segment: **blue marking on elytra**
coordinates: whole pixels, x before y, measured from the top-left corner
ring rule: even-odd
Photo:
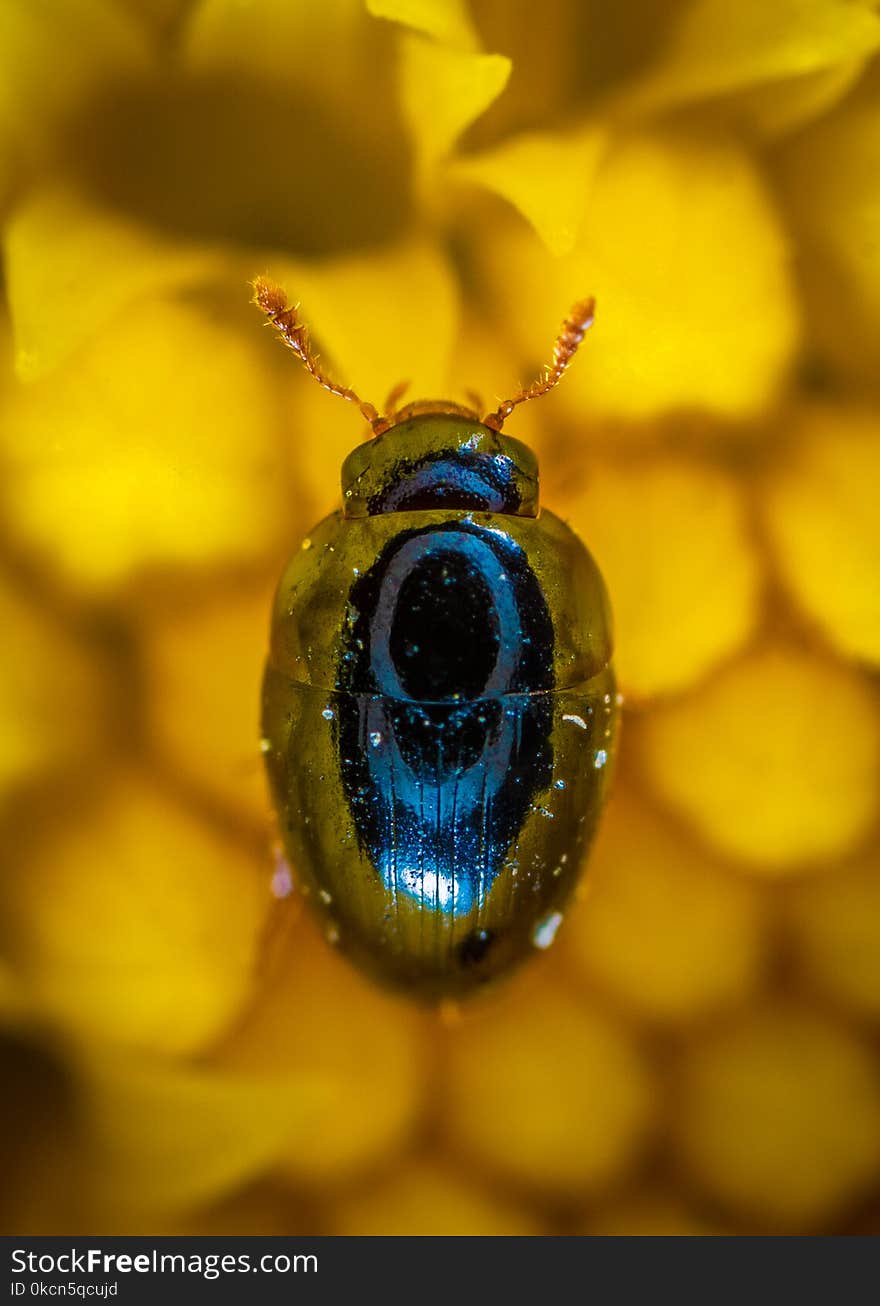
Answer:
[[[551,708],[545,691],[552,687],[552,625],[541,590],[520,546],[503,530],[454,521],[399,533],[387,546],[371,570],[354,585],[349,599],[361,613],[348,652],[362,644],[355,668],[343,658],[344,675],[372,681],[375,693],[340,696],[338,736],[341,774],[358,835],[393,905],[400,895],[416,900],[425,911],[464,915],[484,903],[537,792],[552,782]],[[400,588],[430,561],[454,558],[456,584],[468,586],[468,576],[475,578],[470,594],[485,594],[492,611],[470,637],[477,644],[490,624],[498,635],[485,659],[487,680],[474,696],[422,702],[408,695],[391,648]]]

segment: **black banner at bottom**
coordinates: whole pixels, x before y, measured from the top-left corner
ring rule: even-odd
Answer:
[[[490,1287],[495,1296],[509,1287],[518,1293],[535,1292],[540,1299],[601,1291],[613,1285],[613,1298],[644,1292],[656,1272],[674,1270],[676,1297],[692,1287],[703,1302],[710,1283],[730,1296],[739,1281],[752,1298],[766,1266],[784,1265],[789,1292],[795,1291],[800,1280],[815,1293],[826,1270],[829,1291],[864,1261],[866,1275],[872,1272],[876,1251],[870,1246],[859,1249],[859,1239],[840,1237],[807,1240],[830,1244],[826,1249],[797,1246],[803,1239],[793,1238],[461,1237],[435,1238],[139,1237],[7,1237],[0,1239],[6,1283],[0,1282],[0,1294],[13,1302],[62,1300],[130,1304],[151,1303],[289,1302],[297,1297],[320,1301],[322,1286],[336,1298],[341,1290],[381,1293],[384,1300],[450,1291],[456,1301]],[[707,1280],[706,1273],[722,1269],[724,1278]],[[619,1245],[638,1240],[638,1253]]]

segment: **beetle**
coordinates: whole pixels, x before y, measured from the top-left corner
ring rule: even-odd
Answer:
[[[455,999],[517,966],[532,950],[549,946],[573,890],[602,805],[613,755],[618,709],[613,672],[609,602],[598,567],[571,527],[538,504],[538,462],[529,447],[502,431],[514,407],[556,386],[593,319],[593,302],[579,303],[564,321],[544,376],[484,418],[454,403],[418,402],[394,411],[395,391],[384,415],[321,371],[304,326],[280,289],[263,277],[254,282],[254,302],[320,385],[357,406],[372,428],[372,437],[351,451],[342,468],[342,506],[313,529],[288,564],[277,588],[263,689],[262,745],[284,850],[301,890],[324,920],[328,937],[373,977],[430,1001]]]

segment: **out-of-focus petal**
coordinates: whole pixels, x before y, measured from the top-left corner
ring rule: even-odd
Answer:
[[[383,1183],[371,1184],[367,1191],[336,1203],[332,1219],[332,1233],[341,1236],[384,1236],[393,1231],[395,1236],[534,1236],[544,1232],[539,1222],[525,1210],[467,1181],[467,1174],[459,1176],[436,1165],[421,1162],[398,1171]]]
[[[802,1006],[788,1005],[759,1009],[696,1042],[685,1054],[676,1098],[681,1155],[706,1190],[741,1214],[768,1221],[772,1232],[793,1226],[799,1234],[833,1217],[875,1183],[880,1157],[880,1080],[873,1050],[849,1031]]]
[[[260,688],[267,644],[272,591],[265,584],[240,592],[229,588],[201,603],[190,603],[185,612],[174,609],[156,616],[143,630],[144,663],[147,680],[147,719],[158,756],[169,763],[172,769],[227,806],[267,825],[269,808],[258,738]]]
[[[106,725],[101,705],[102,668],[97,659],[89,658],[89,650],[73,639],[60,622],[47,611],[26,601],[16,587],[0,574],[0,627],[3,633],[0,666],[0,805],[21,784],[74,763],[81,767],[94,763],[101,734]]]
[[[880,664],[880,603],[877,588],[880,571],[880,516],[877,511],[877,490],[880,485],[880,445],[876,412],[827,406],[806,411],[795,424],[794,441],[765,487],[763,499],[766,526],[776,554],[776,562],[790,591],[835,647],[849,656]]]
[[[388,997],[357,973],[305,922],[296,922],[294,937],[284,939],[279,965],[267,967],[266,982],[246,1021],[233,1033],[219,1060],[223,1066],[248,1075],[282,1077],[309,1073],[319,1077],[324,1090],[307,1137],[298,1136],[276,1159],[281,1170],[299,1181],[333,1183],[395,1157],[414,1128],[422,1105],[423,1071],[419,1018],[410,1006]]]
[[[280,0],[260,0],[259,5],[238,0],[197,0],[187,19],[181,42],[181,57],[188,68],[201,72],[232,70],[282,84],[308,85],[323,98],[344,93],[345,83],[362,72],[367,52],[363,47],[371,27],[362,0],[322,0],[320,6]]]
[[[177,303],[144,301],[108,327],[62,369],[23,390],[4,417],[0,454],[8,469],[7,522],[20,541],[66,579],[89,591],[106,591],[151,568],[248,562],[269,552],[281,536],[288,508],[279,471],[278,413],[255,339],[249,344],[202,313]]]
[[[401,108],[415,147],[417,173],[428,198],[436,181],[434,165],[446,158],[463,132],[503,91],[511,71],[511,61],[502,55],[467,51],[439,44],[417,34],[404,33],[400,35],[399,64]]]
[[[438,42],[468,50],[477,49],[477,38],[466,0],[366,0],[366,9],[375,17],[393,20],[433,38]]]
[[[493,1008],[472,1011],[450,1037],[449,1081],[440,1102],[451,1143],[471,1159],[499,1175],[530,1188],[552,1194],[568,1194],[603,1186],[627,1170],[645,1139],[653,1114],[652,1090],[645,1066],[624,1027],[598,1008],[574,1000],[562,987],[530,978],[504,991]]]
[[[265,873],[231,841],[218,836],[178,804],[162,797],[153,784],[133,775],[109,780],[89,805],[66,820],[61,815],[3,891],[10,896],[7,912],[15,955],[37,1003],[50,1016],[84,1039],[108,1041],[152,1051],[177,1053],[203,1047],[223,1030],[250,992],[260,931],[270,900],[268,859]]]
[[[8,301],[13,324],[16,372],[22,380],[35,380],[63,362],[126,307],[149,292],[157,293],[197,281],[216,270],[216,260],[206,252],[167,245],[158,235],[117,214],[98,208],[71,192],[51,188],[31,194],[7,224],[4,243]]]
[[[880,1014],[880,852],[877,848],[854,864],[837,870],[832,875],[813,878],[791,887],[787,914],[795,951],[803,973],[810,984],[857,1013],[876,1019]]]
[[[527,133],[510,139],[481,154],[464,156],[450,163],[450,178],[480,185],[498,194],[515,206],[532,225],[553,255],[569,254],[574,246],[584,214],[585,198],[589,192],[606,140],[605,134],[599,127],[591,127],[566,137],[542,132]]]
[[[84,1194],[106,1218],[119,1220],[131,1207],[151,1226],[156,1212],[171,1213],[220,1196],[267,1168],[289,1140],[314,1128],[316,1105],[323,1091],[319,1077],[308,1073],[281,1081],[128,1057],[95,1056],[80,1066],[81,1088],[87,1112],[83,1142],[82,1183]]]
[[[618,104],[628,113],[655,112],[755,87],[801,78],[859,60],[865,62],[880,46],[880,20],[869,0],[775,0],[770,5],[761,0],[740,0],[733,6],[725,0],[696,0],[677,15],[664,51],[643,76],[620,93]]]
[[[796,137],[781,158],[781,178],[793,228],[801,240],[801,267],[807,307],[806,320],[812,342],[845,374],[862,376],[875,384],[880,358],[880,241],[876,238],[880,216],[880,97],[876,85],[869,84],[864,91],[851,97],[839,109]]]
[[[727,117],[751,129],[753,133],[770,142],[790,134],[830,111],[847,93],[860,77],[865,67],[864,55],[839,63],[825,69],[786,80],[756,87],[731,96],[725,107]]]
[[[856,848],[875,822],[880,784],[880,735],[875,694],[869,682],[838,663],[782,646],[768,646],[737,661],[683,700],[656,707],[633,727],[635,753],[644,775],[657,794],[720,850],[745,862],[752,870],[773,877],[787,874]]]
[[[751,994],[760,978],[764,953],[759,901],[752,886],[726,872],[643,805],[618,792],[606,814],[590,862],[584,899],[569,913],[560,940],[573,969],[623,1001],[637,1013],[663,1022],[692,1020],[731,1005]]]
[[[148,68],[147,38],[139,23],[114,0],[54,0],[50,16],[44,7],[29,0],[6,0],[0,7],[0,139],[6,148],[26,145],[30,149],[41,147],[48,130],[66,110],[80,102],[103,81],[136,76]]]
[[[734,1231],[723,1226],[716,1216],[707,1216],[696,1206],[690,1206],[674,1191],[644,1189],[641,1185],[633,1195],[617,1199],[590,1216],[578,1232],[588,1236],[644,1236],[648,1237],[691,1236],[730,1236]]]
[[[146,26],[149,31],[162,36],[179,23],[191,6],[191,0],[116,0],[120,5]]]
[[[799,331],[785,234],[750,156],[732,141],[710,141],[670,131],[618,137],[595,173],[576,250],[565,258],[553,259],[525,229],[494,230],[480,247],[502,316],[518,334],[524,358],[544,359],[561,319],[573,301],[591,293],[597,297],[597,322],[560,389],[560,404],[570,413],[598,412],[638,419],[685,407],[702,407],[726,417],[743,418],[761,410],[773,399],[786,376]]]
[[[609,588],[615,625],[615,664],[623,692],[639,697],[679,690],[693,683],[746,642],[756,619],[760,581],[758,562],[749,533],[740,493],[731,479],[705,465],[669,458],[618,466],[591,462],[584,491],[565,504],[565,513],[597,559]]]

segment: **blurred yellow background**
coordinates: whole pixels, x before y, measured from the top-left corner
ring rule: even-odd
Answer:
[[[548,0],[539,7],[488,0],[5,0],[0,9],[0,188],[5,287],[0,374],[0,752],[3,1233],[699,1234],[880,1232],[880,738],[875,671],[880,660],[880,14],[875,0]],[[259,325],[246,281],[265,271],[289,288],[333,373],[376,403],[404,376],[413,396],[500,399],[535,374],[570,303],[594,292],[598,320],[561,389],[508,422],[542,457],[543,501],[574,523],[604,569],[615,611],[625,718],[616,787],[577,903],[552,951],[449,1023],[380,992],[350,969],[290,900],[273,898],[272,825],[257,752],[258,691],[272,589],[289,549],[337,499],[340,460],[365,434],[358,414],[316,389]]]

